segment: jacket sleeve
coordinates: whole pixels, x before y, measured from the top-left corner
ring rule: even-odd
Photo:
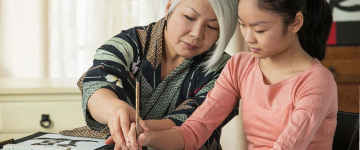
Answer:
[[[96,130],[100,130],[106,126],[105,124],[102,124],[93,119],[87,107],[87,103],[89,98],[95,91],[99,89],[104,88],[108,89],[112,91],[117,95],[119,99],[126,102],[133,107],[135,95],[131,95],[126,93],[134,93],[134,89],[135,85],[134,75],[138,69],[137,64],[139,64],[139,55],[141,48],[141,44],[139,44],[135,28],[125,31],[123,31],[119,34],[105,42],[100,48],[98,48],[94,57],[93,64],[91,68],[86,72],[83,75],[78,81],[78,85],[82,93],[82,104],[83,114],[85,118],[87,124],[91,129]]]

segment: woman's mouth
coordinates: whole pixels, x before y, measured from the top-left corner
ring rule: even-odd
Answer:
[[[190,50],[192,50],[196,48],[197,48],[197,47],[185,42],[183,42],[186,48]]]

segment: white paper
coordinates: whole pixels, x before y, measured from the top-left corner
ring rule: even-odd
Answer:
[[[66,147],[71,147],[71,150],[92,150],[100,147],[105,146],[104,140],[102,139],[85,138],[77,137],[65,136],[58,134],[46,134],[41,136],[40,136],[33,139],[22,142],[16,144],[27,145],[48,145]]]

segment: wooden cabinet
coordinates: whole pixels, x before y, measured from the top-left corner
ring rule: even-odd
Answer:
[[[359,113],[359,109],[360,77],[360,46],[328,46],[327,48],[326,57],[321,63],[331,71],[334,75],[337,84],[338,90],[338,97],[339,111],[354,112]]]
[[[79,90],[76,86],[76,79],[0,79],[0,141],[12,138],[17,139],[40,131],[45,132],[57,133],[62,130],[66,130],[87,125],[86,124],[82,115],[81,100],[81,95]],[[48,115],[51,125],[48,120],[43,119],[43,123],[44,127],[40,125],[43,115]]]

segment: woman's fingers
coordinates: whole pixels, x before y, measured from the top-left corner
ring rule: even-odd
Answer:
[[[130,116],[130,112],[127,111],[129,110],[123,109],[120,112],[119,117],[120,115],[121,120],[120,125],[123,135],[127,144],[129,141],[128,135],[130,126],[130,119],[136,120],[135,119],[134,117],[134,119],[129,117]]]
[[[135,123],[136,117],[135,112],[134,110],[133,112],[131,107],[129,108],[122,108],[117,110],[113,112],[110,118],[109,117],[108,125],[110,129],[111,137],[104,142],[107,144],[111,144],[115,142],[115,149],[117,149],[121,147],[123,149],[129,149],[129,148],[138,150],[138,145],[136,139],[136,134]],[[150,130],[145,126],[145,122],[141,119],[140,118],[139,123],[143,130],[148,131]]]
[[[132,149],[136,150],[138,149],[134,149],[131,144],[133,136],[132,133],[134,129],[133,130],[131,125],[130,128],[128,135],[129,140],[126,144],[129,149],[132,150]]]
[[[130,143],[126,143],[126,144],[128,148],[128,150],[136,150],[138,149],[134,149],[131,147],[131,143],[129,142]]]
[[[109,125],[111,135],[115,143],[116,143],[115,148],[120,148],[127,149],[125,139],[124,139],[120,123],[122,119],[120,119],[119,114],[122,111],[117,111],[119,112],[115,112],[110,118],[111,118],[110,121],[111,121]]]
[[[115,142],[112,136],[109,137],[109,138],[105,140],[105,144],[110,145],[114,143],[115,143]],[[108,120],[108,126],[110,130],[110,135],[111,135],[113,131],[112,130],[112,117],[110,116]]]
[[[130,128],[128,136],[130,141],[130,144],[132,148],[137,150],[138,149],[138,145],[136,137],[136,123],[131,123],[131,128]]]

